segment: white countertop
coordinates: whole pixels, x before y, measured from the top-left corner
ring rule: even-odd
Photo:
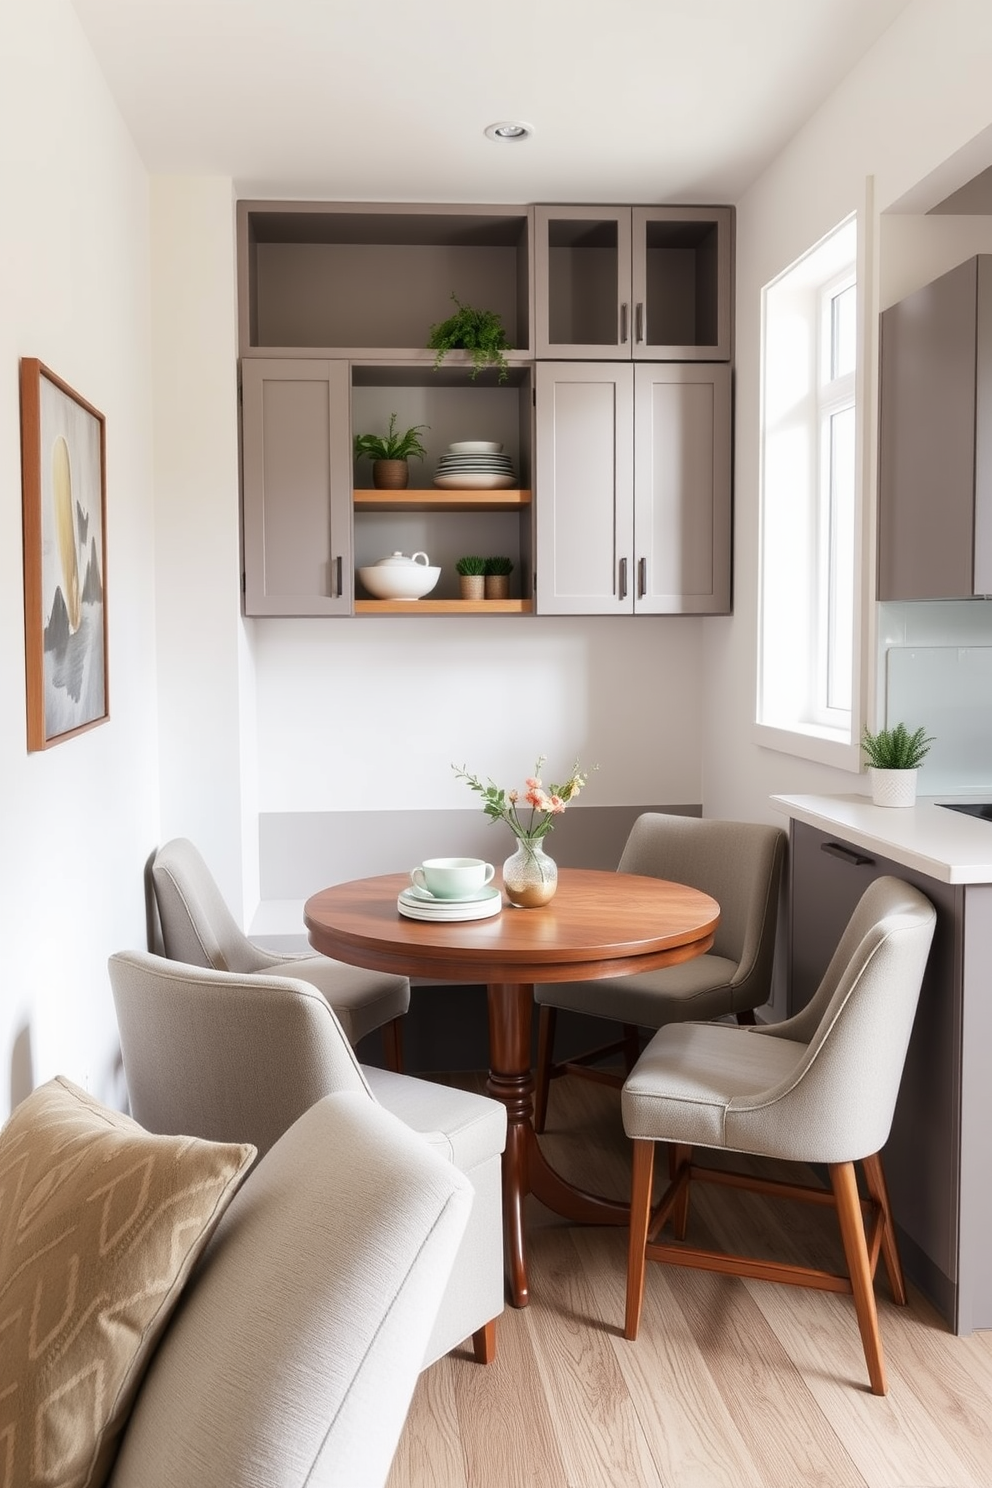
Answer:
[[[946,795],[933,798],[920,798],[913,808],[891,808],[874,806],[868,796],[856,794],[836,795],[774,795],[770,799],[776,809],[819,830],[835,835],[854,845],[886,857],[943,882],[962,884],[992,883],[992,823],[937,805],[938,801],[956,800],[967,802],[988,797]]]

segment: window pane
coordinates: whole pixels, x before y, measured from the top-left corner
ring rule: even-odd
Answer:
[[[852,285],[831,298],[831,377],[835,379],[854,372],[856,364],[856,286]]]

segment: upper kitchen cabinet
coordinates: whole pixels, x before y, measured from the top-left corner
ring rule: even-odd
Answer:
[[[979,254],[884,311],[881,317],[880,360],[878,596],[879,600],[950,599],[992,595],[992,256]]]
[[[621,367],[604,363],[541,363],[536,373],[536,599],[540,614],[719,614],[729,612],[731,599],[731,381],[730,366],[657,364]]]
[[[239,338],[241,355],[332,355],[337,358],[380,358],[386,361],[433,360],[427,344],[430,327],[453,314],[452,293],[462,302],[499,313],[513,349],[507,359],[532,357],[531,282],[531,208],[516,206],[451,206],[242,201],[238,205]],[[446,365],[469,364],[468,353],[457,351],[448,355]]]
[[[731,358],[733,209],[729,207],[631,207],[539,206],[534,209],[535,260],[536,354],[538,358],[599,360],[727,361]]]

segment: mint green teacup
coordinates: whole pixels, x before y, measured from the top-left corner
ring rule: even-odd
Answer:
[[[476,858],[460,857],[429,858],[411,872],[410,877],[415,886],[437,898],[450,900],[470,897],[478,893],[491,882],[495,871],[492,864]]]

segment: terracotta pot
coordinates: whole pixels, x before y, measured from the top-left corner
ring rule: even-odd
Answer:
[[[502,600],[509,597],[509,576],[500,574],[485,575],[484,593],[487,600]]]
[[[408,486],[409,470],[408,462],[404,460],[375,460],[372,464],[373,487],[380,489],[403,489]]]
[[[485,577],[481,575],[459,575],[460,597],[464,600],[482,600],[485,596]]]

